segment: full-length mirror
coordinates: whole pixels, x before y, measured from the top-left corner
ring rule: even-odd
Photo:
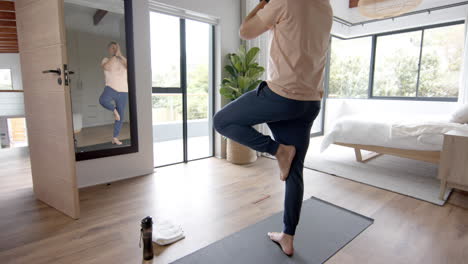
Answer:
[[[65,0],[64,9],[67,44],[68,68],[72,72],[70,84],[72,101],[75,148],[78,160],[104,157],[137,151],[136,126],[136,106],[134,101],[133,54],[133,41],[131,31],[131,0],[104,0],[91,2],[87,0]]]

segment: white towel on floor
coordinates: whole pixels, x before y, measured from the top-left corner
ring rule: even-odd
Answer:
[[[153,242],[157,244],[162,246],[166,245],[171,244],[185,238],[184,232],[180,226],[175,225],[169,221],[164,221],[160,222],[156,222],[155,226],[154,227]]]

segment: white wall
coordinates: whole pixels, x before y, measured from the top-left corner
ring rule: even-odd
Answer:
[[[133,24],[135,51],[135,61],[136,93],[138,124],[139,152],[130,154],[98,159],[77,162],[77,172],[78,186],[81,187],[116,181],[127,178],[153,173],[152,123],[151,88],[151,72],[150,51],[149,22],[148,3],[145,1],[133,1]]]
[[[430,25],[439,24],[461,20],[465,20],[468,9],[468,5],[437,11],[431,12],[430,14],[426,13],[404,17],[393,20],[387,20],[379,22],[367,24],[363,26],[357,26],[351,27],[348,33],[348,37],[352,37],[373,34],[377,33],[395,31],[403,29],[425,26]]]
[[[0,116],[24,116],[24,108],[23,93],[5,93],[1,92],[0,95]],[[22,90],[22,80],[20,63],[19,54],[15,53],[4,53],[0,55],[0,68],[7,69],[11,69],[13,86],[15,90]]]
[[[393,20],[385,20],[377,22],[349,27],[335,22],[333,25],[332,32],[334,35],[346,38],[354,37],[373,34],[394,31],[411,28],[444,23],[456,21],[465,19],[468,11],[468,5],[436,11],[430,13],[425,13],[397,18]]]

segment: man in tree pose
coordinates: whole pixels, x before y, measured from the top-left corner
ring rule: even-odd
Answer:
[[[280,170],[280,179],[286,182],[283,223],[285,227],[281,233],[273,232],[268,234],[271,240],[279,244],[285,254],[290,255],[294,253],[293,241],[301,210],[304,189],[303,178],[303,165],[309,142],[312,125],[320,110],[320,104],[323,94],[323,80],[333,16],[329,0],[272,0],[268,3],[264,0],[246,17],[240,29],[240,36],[247,40],[255,38],[268,31],[273,32],[268,69],[268,80],[261,83],[255,91],[249,92],[227,105],[214,116],[214,127],[220,134],[260,152],[266,152],[276,157]],[[266,123],[272,131],[274,139],[260,133],[251,126]]]

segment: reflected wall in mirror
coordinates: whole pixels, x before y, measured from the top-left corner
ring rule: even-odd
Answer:
[[[69,70],[75,72],[71,75],[70,90],[71,90],[75,144],[78,161],[80,155],[84,157],[98,157],[129,153],[129,151],[117,151],[133,146],[135,133],[131,133],[134,122],[132,102],[129,98],[132,94],[134,88],[128,74],[131,66],[127,58],[128,48],[128,35],[125,11],[129,1],[117,0],[105,0],[92,2],[88,0],[65,0],[64,9],[67,42],[68,64]],[[94,155],[83,155],[83,153],[94,153]]]

